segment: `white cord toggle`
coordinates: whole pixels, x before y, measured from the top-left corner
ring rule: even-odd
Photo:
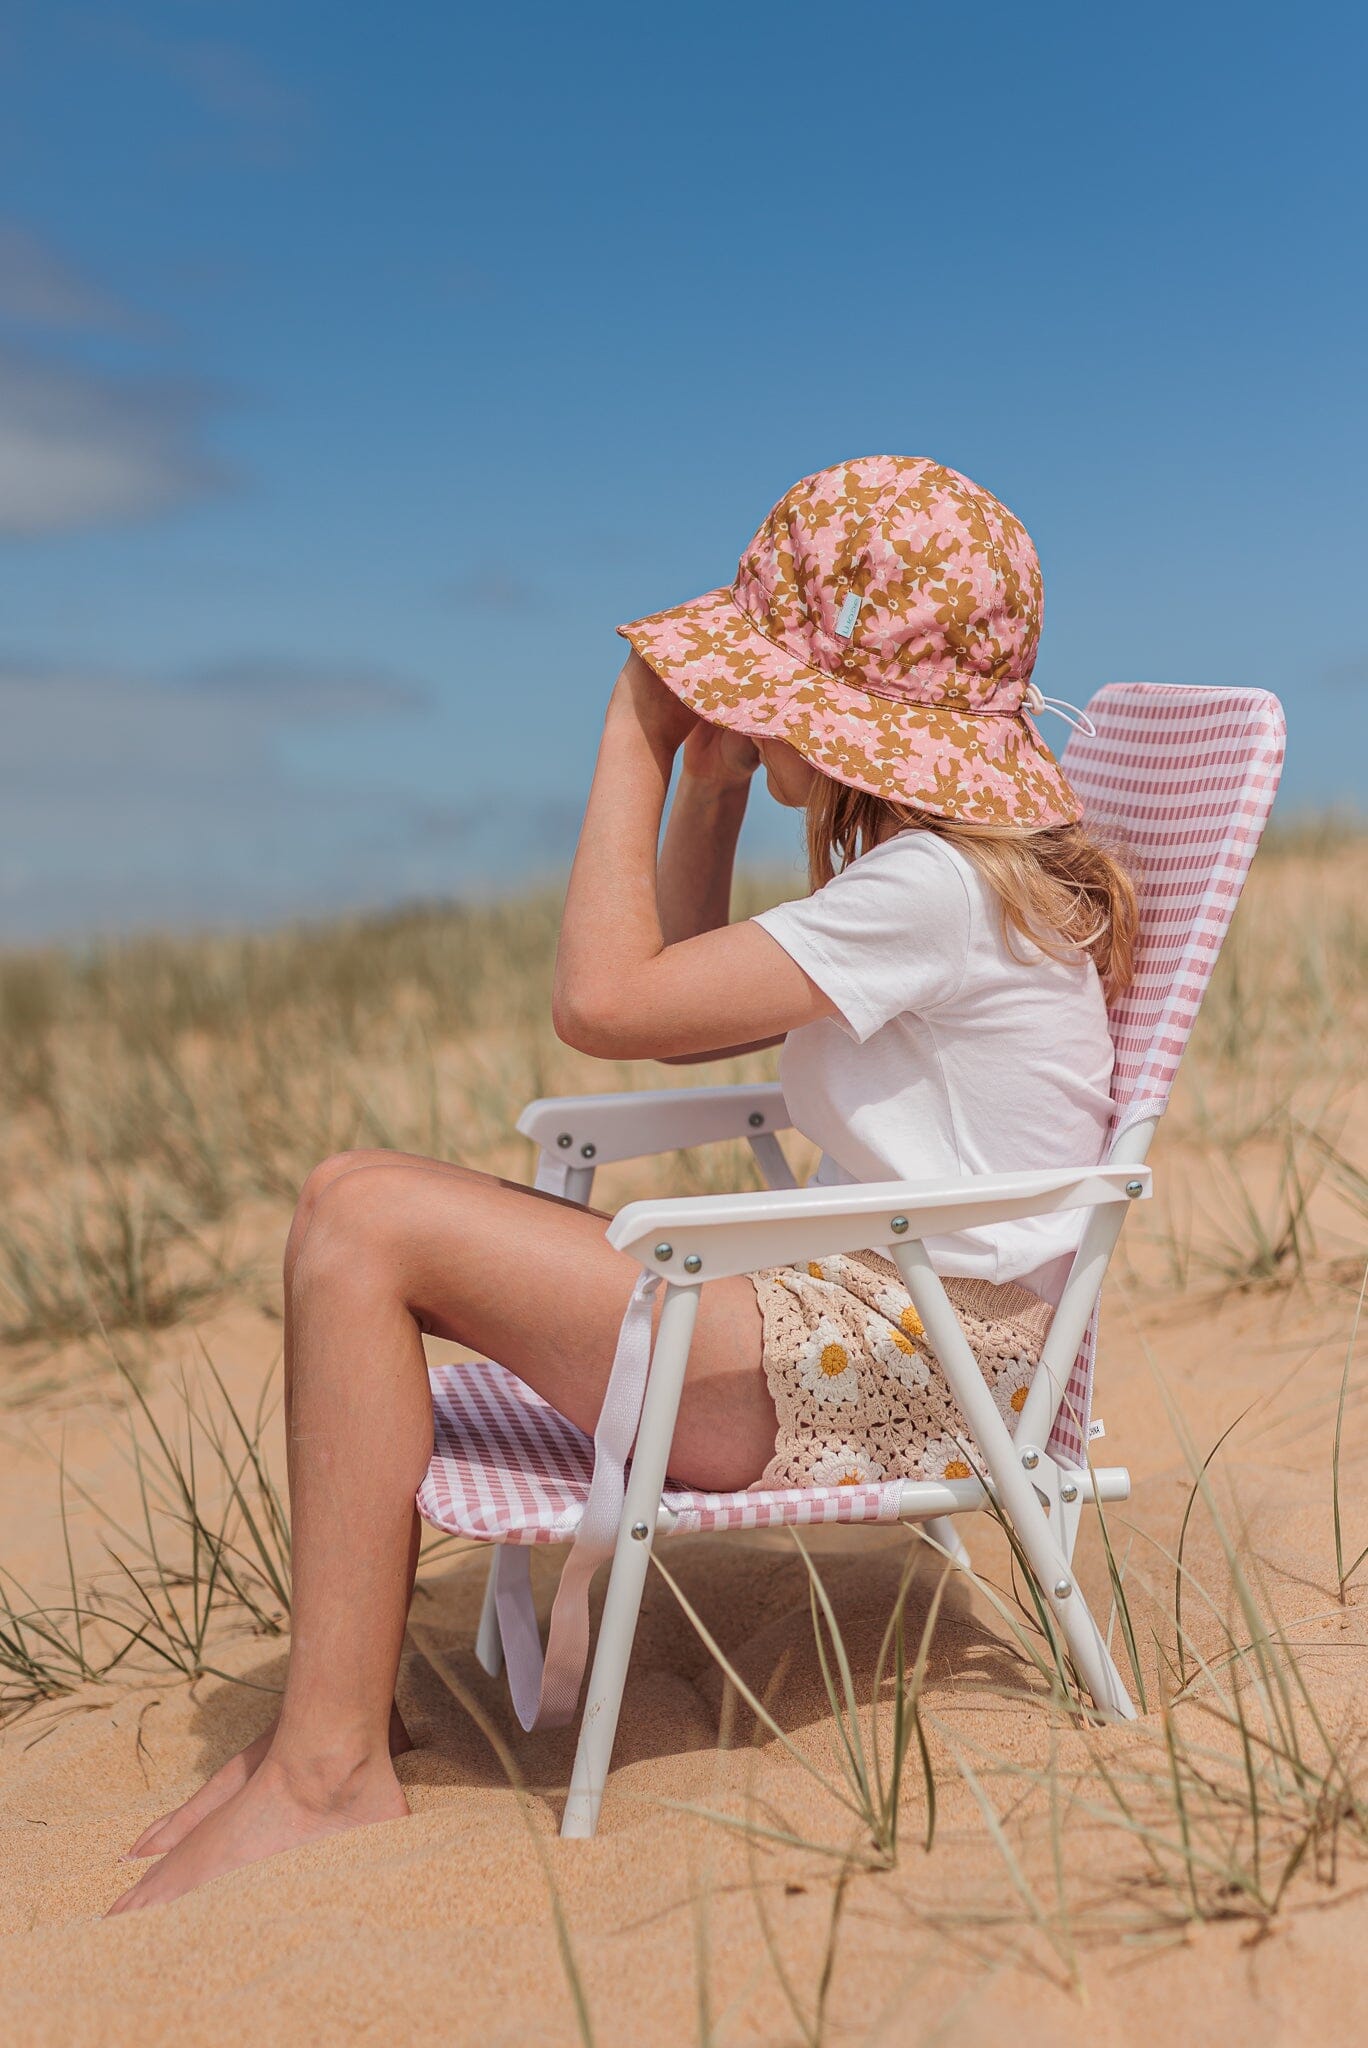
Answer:
[[[1038,714],[1044,710],[1051,710],[1076,730],[1088,737],[1095,737],[1097,729],[1085,712],[1063,700],[1045,696],[1033,682],[1027,685],[1023,707],[1033,714]]]

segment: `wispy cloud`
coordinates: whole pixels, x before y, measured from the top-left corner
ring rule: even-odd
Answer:
[[[312,108],[305,94],[284,80],[248,46],[231,38],[164,34],[129,15],[88,8],[71,19],[91,44],[149,75],[164,78],[178,97],[190,101],[202,117],[201,143],[228,152],[240,161],[269,168],[290,158],[312,123]]]
[[[542,612],[550,608],[550,599],[546,590],[507,563],[486,562],[452,579],[443,585],[442,595],[460,609],[519,615]]]
[[[338,718],[413,712],[431,707],[432,694],[426,687],[375,666],[310,657],[245,655],[219,661],[188,673],[185,686],[205,696],[229,703],[248,704],[287,718],[318,712]]]
[[[26,327],[71,332],[133,332],[140,324],[126,306],[92,279],[84,275],[49,244],[16,221],[0,220],[0,320]]]
[[[156,375],[112,375],[75,363],[45,358],[27,350],[0,348],[0,533],[31,537],[96,525],[139,520],[228,486],[229,472],[204,446],[204,427],[214,398],[205,388]]]
[[[511,792],[503,790],[437,805],[427,804],[413,808],[406,823],[412,845],[425,850],[460,849],[465,855],[483,848],[511,852],[510,838],[516,837],[516,872],[566,866],[573,855],[585,807],[581,799],[542,792]]]
[[[6,741],[0,752],[0,797],[9,802],[31,789],[55,799],[65,790],[102,791],[112,801],[157,790],[163,793],[230,790],[237,777],[280,781],[275,752],[282,734],[306,724],[313,727],[362,718],[412,717],[430,707],[431,696],[419,683],[353,663],[254,655],[169,678],[0,656],[0,709]]]
[[[137,925],[269,918],[338,904],[376,902],[441,887],[448,861],[425,850],[412,831],[412,793],[363,776],[329,788],[293,772],[284,743],[303,729],[327,730],[347,720],[408,720],[420,731],[428,694],[418,682],[385,671],[260,655],[170,679],[82,667],[45,665],[15,656],[0,659],[0,940]]]
[[[0,342],[0,534],[27,538],[146,519],[229,487],[230,473],[206,446],[208,420],[220,396],[203,384],[149,370],[109,370],[84,360],[88,344],[146,338],[152,326],[33,230],[12,219],[0,221],[0,324],[12,337]]]

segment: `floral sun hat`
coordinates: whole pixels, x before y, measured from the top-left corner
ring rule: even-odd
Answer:
[[[1029,714],[1046,703],[1030,680],[1039,640],[1043,594],[1036,551],[1024,527],[993,496],[957,472],[924,458],[876,456],[853,460],[800,480],[776,505],[742,555],[734,585],[616,629],[699,718],[756,737],[779,736],[834,780],[952,821],[1035,828],[1076,822],[1081,808]]]

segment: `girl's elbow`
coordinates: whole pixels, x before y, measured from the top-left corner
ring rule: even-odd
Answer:
[[[588,1049],[583,1042],[587,1021],[584,1004],[558,987],[553,992],[551,1007],[551,1020],[557,1038],[572,1050],[584,1051]]]
[[[573,1050],[602,1060],[634,1056],[622,1049],[625,1035],[619,1010],[606,996],[590,990],[569,990],[557,988],[552,996],[552,1024],[558,1039]]]

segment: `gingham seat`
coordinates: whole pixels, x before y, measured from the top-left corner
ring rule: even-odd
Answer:
[[[587,1495],[594,1462],[592,1441],[506,1369],[494,1364],[437,1367],[430,1373],[436,1423],[434,1458],[417,1499],[422,1516],[437,1526],[465,1536],[519,1544],[566,1543],[577,1528]],[[709,1493],[667,1486],[661,1498],[673,1534],[834,1522],[897,1521],[902,1488],[901,1480],[881,1485]]]
[[[1108,685],[1087,706],[1096,732],[1074,734],[1062,760],[1090,820],[1125,841],[1139,882],[1141,942],[1137,975],[1109,1013],[1116,1054],[1111,1142],[1140,1121],[1161,1114],[1217,952],[1265,822],[1282,762],[1283,724],[1277,700],[1263,691],[1186,688],[1145,683]],[[433,1369],[436,1450],[417,1502],[425,1519],[462,1536],[517,1544],[567,1542],[579,1523],[594,1462],[591,1441],[504,1367],[484,1364]],[[902,1486],[891,1484],[711,1494],[667,1487],[662,1498],[672,1533],[838,1522],[895,1521]],[[1050,1451],[1070,1466],[1083,1464],[1091,1404],[1097,1326],[1095,1312],[1074,1364],[1049,1442]]]

